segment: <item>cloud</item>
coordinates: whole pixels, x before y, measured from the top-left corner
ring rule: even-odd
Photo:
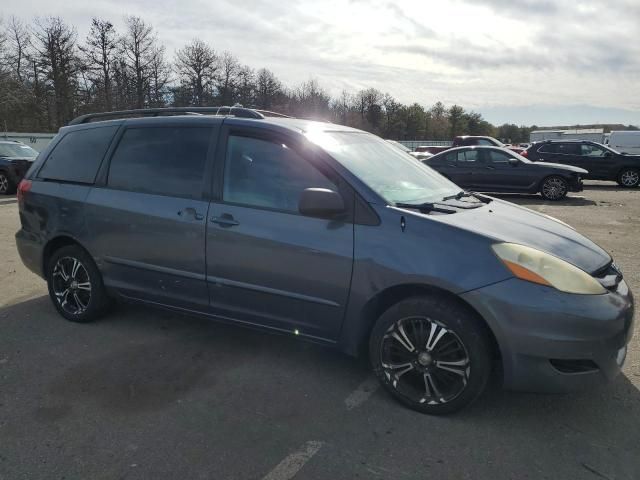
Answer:
[[[390,93],[404,103],[417,101],[428,106],[438,100],[475,109],[510,108],[512,112],[525,105],[544,104],[566,109],[576,116],[584,115],[584,110],[568,108],[572,105],[640,111],[640,3],[636,0],[610,0],[605,4],[598,0],[449,0],[300,0],[288,3],[271,0],[182,0],[179,5],[172,0],[130,0],[124,9],[119,0],[68,0],[54,4],[45,0],[14,3],[4,16],[14,13],[28,21],[35,15],[57,14],[78,28],[79,39],[84,39],[92,16],[110,19],[121,31],[124,14],[138,15],[153,25],[169,56],[194,37],[200,38],[218,51],[229,50],[253,68],[267,67],[291,87],[313,76],[335,96],[344,88],[353,90],[371,86]]]

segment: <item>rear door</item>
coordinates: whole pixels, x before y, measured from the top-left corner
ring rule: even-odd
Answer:
[[[338,336],[349,293],[353,260],[353,206],[355,194],[345,183],[313,155],[285,136],[276,136],[263,130],[231,126],[224,126],[221,141],[226,146],[218,157],[222,169],[216,171],[218,199],[211,204],[207,237],[207,276],[213,313],[244,323],[255,324],[308,336],[333,339]],[[298,211],[298,202],[303,189],[314,187],[327,188],[340,193],[349,209],[349,214],[333,220],[303,216]]]
[[[124,295],[158,303],[190,309],[206,310],[208,306],[208,294],[205,277],[205,234],[209,200],[207,195],[216,135],[220,128],[214,124],[187,125],[183,123],[130,126],[124,130],[112,155],[102,186],[92,189],[87,199],[87,220],[106,285],[120,290]]]
[[[453,182],[464,188],[476,188],[477,185],[475,175],[476,171],[481,167],[480,162],[480,158],[478,150],[469,148],[455,152],[455,165],[456,163],[455,175],[451,177]]]

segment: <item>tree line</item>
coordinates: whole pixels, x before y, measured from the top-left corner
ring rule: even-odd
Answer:
[[[370,87],[356,92],[343,91],[334,98],[313,78],[293,87],[287,86],[268,68],[253,68],[244,64],[230,51],[221,52],[197,38],[170,55],[159,41],[154,27],[137,16],[126,16],[123,31],[117,31],[112,21],[93,17],[87,37],[79,39],[76,29],[59,17],[36,18],[29,24],[14,16],[0,23],[0,122],[0,130],[39,132],[54,132],[75,117],[86,113],[139,108],[174,106],[216,106],[240,104],[246,107],[270,110],[298,117],[330,121],[366,130],[387,138],[411,140],[446,140],[460,134],[489,135],[515,142],[527,142],[531,128],[508,124],[495,128],[479,114],[457,105],[447,107],[439,101],[427,108],[417,103],[407,105],[399,102],[391,95]]]

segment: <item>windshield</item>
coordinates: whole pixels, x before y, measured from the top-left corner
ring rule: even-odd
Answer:
[[[0,144],[0,157],[11,157],[30,158],[34,158],[38,156],[38,152],[32,148],[26,145],[15,143],[17,144],[11,144],[7,143],[5,144]]]
[[[427,166],[376,136],[363,132],[323,131],[314,131],[307,134],[309,140],[320,146],[390,204],[401,203],[417,204],[441,201],[444,197],[457,194],[461,189]]]

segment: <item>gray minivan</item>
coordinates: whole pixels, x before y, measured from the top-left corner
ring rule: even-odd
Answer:
[[[375,373],[387,391],[409,407],[430,414],[454,412],[480,396],[494,367],[499,365],[506,388],[533,391],[565,391],[610,379],[620,372],[633,329],[633,297],[611,255],[564,223],[498,199],[465,191],[405,153],[372,134],[339,125],[273,116],[249,109],[233,109],[217,115],[206,109],[188,108],[100,114],[81,117],[60,132],[32,166],[18,189],[21,228],[15,238],[24,264],[47,281],[51,299],[62,317],[77,322],[90,322],[106,312],[113,299],[122,299],[299,337],[334,346],[347,353],[368,355]]]

